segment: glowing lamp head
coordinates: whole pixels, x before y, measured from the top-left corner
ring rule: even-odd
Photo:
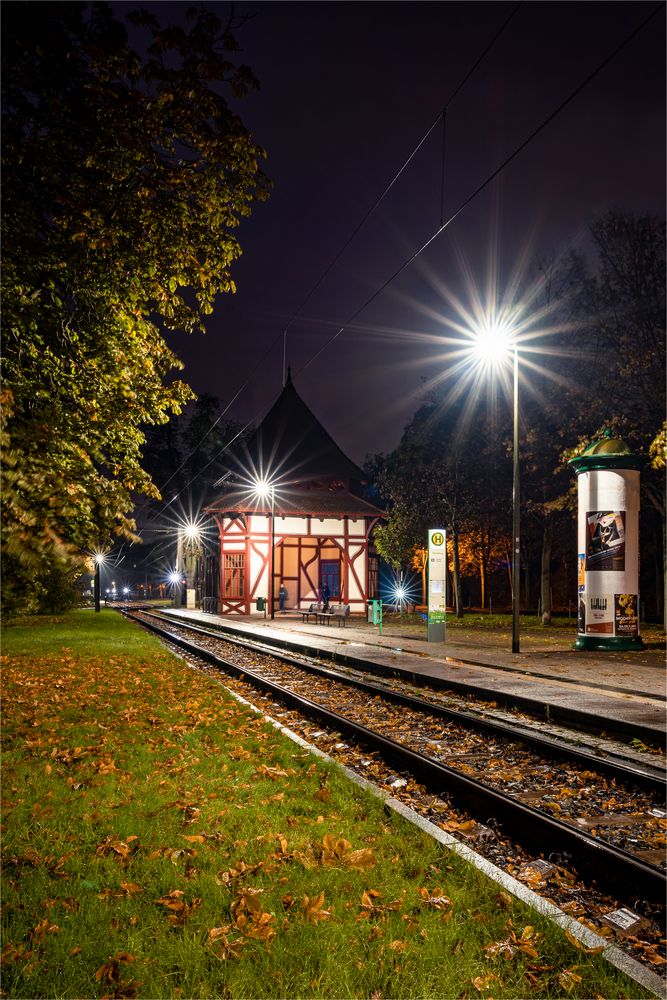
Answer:
[[[257,480],[254,485],[254,491],[259,498],[263,499],[270,498],[273,487],[273,485],[268,481],[264,479],[261,480]]]
[[[395,591],[395,596],[398,601],[402,601],[406,599],[407,595],[405,589],[401,587],[397,587]]]
[[[96,553],[93,558],[94,558],[94,563],[99,566],[103,564],[104,562],[104,555],[100,553]]]
[[[170,583],[175,584],[179,582],[180,578],[180,574],[176,571],[172,571],[169,575],[168,579]]]
[[[481,361],[490,365],[496,365],[502,362],[514,348],[514,342],[511,329],[508,325],[501,323],[492,323],[478,329],[475,333],[473,352]]]
[[[200,530],[197,524],[192,523],[188,523],[183,530],[184,537],[189,541],[196,541],[200,536]]]

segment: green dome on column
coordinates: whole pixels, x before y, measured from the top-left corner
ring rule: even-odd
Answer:
[[[568,464],[573,467],[577,474],[588,471],[610,469],[631,469],[640,470],[646,461],[645,457],[637,454],[633,454],[629,446],[621,438],[612,436],[611,431],[607,431],[603,436],[590,443],[579,456],[569,460]]]

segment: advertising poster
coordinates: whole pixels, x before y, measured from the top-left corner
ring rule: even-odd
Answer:
[[[638,595],[634,594],[615,594],[615,634],[618,636],[638,636],[639,632],[638,617]]]
[[[585,568],[586,572],[607,571],[625,571],[625,511],[595,511],[586,513],[586,543]]]
[[[614,635],[614,603],[610,596],[591,596],[588,602],[588,606],[586,614],[586,625],[585,630],[587,634],[608,635]]]

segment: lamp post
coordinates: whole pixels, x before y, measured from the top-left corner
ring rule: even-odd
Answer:
[[[269,566],[269,588],[270,616],[271,620],[275,620],[274,593],[274,557],[275,535],[275,488],[273,484],[269,486],[271,499],[271,516]]]
[[[179,533],[179,555],[178,568],[182,573],[182,578],[185,582],[186,607],[190,609],[196,607],[196,590],[198,566],[198,560],[200,552],[201,536],[200,524],[189,520]]]
[[[519,409],[518,386],[518,350],[515,343],[513,350],[513,537],[512,560],[512,653],[520,653],[520,490],[519,467]]]
[[[268,596],[270,615],[271,620],[275,620],[274,593],[274,557],[275,535],[275,483],[264,480],[256,481],[254,491],[256,495],[263,499],[270,497],[270,533],[268,561],[268,570],[269,574],[268,589]]]
[[[100,567],[105,558],[100,554],[96,554],[94,557],[95,566],[94,587],[94,611],[100,613],[100,576],[101,578]]]
[[[513,360],[513,479],[512,502],[512,555],[511,576],[512,598],[512,653],[520,653],[520,480],[519,457],[519,391],[518,368],[518,347],[513,338],[511,329],[503,324],[499,323],[475,331],[475,339],[472,351],[478,358],[491,366],[499,366],[511,353]]]

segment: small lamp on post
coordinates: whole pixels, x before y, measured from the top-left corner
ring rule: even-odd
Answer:
[[[520,653],[520,480],[519,457],[519,399],[518,376],[518,349],[510,328],[505,324],[497,323],[475,331],[475,342],[472,351],[480,360],[492,367],[500,367],[511,356],[513,360],[513,480],[512,503],[512,559],[511,572],[512,594],[512,653]]]
[[[173,601],[174,607],[178,608],[180,605],[180,596],[181,586],[180,588],[181,575],[179,571],[175,570],[169,574],[168,580],[172,584],[173,592]]]

